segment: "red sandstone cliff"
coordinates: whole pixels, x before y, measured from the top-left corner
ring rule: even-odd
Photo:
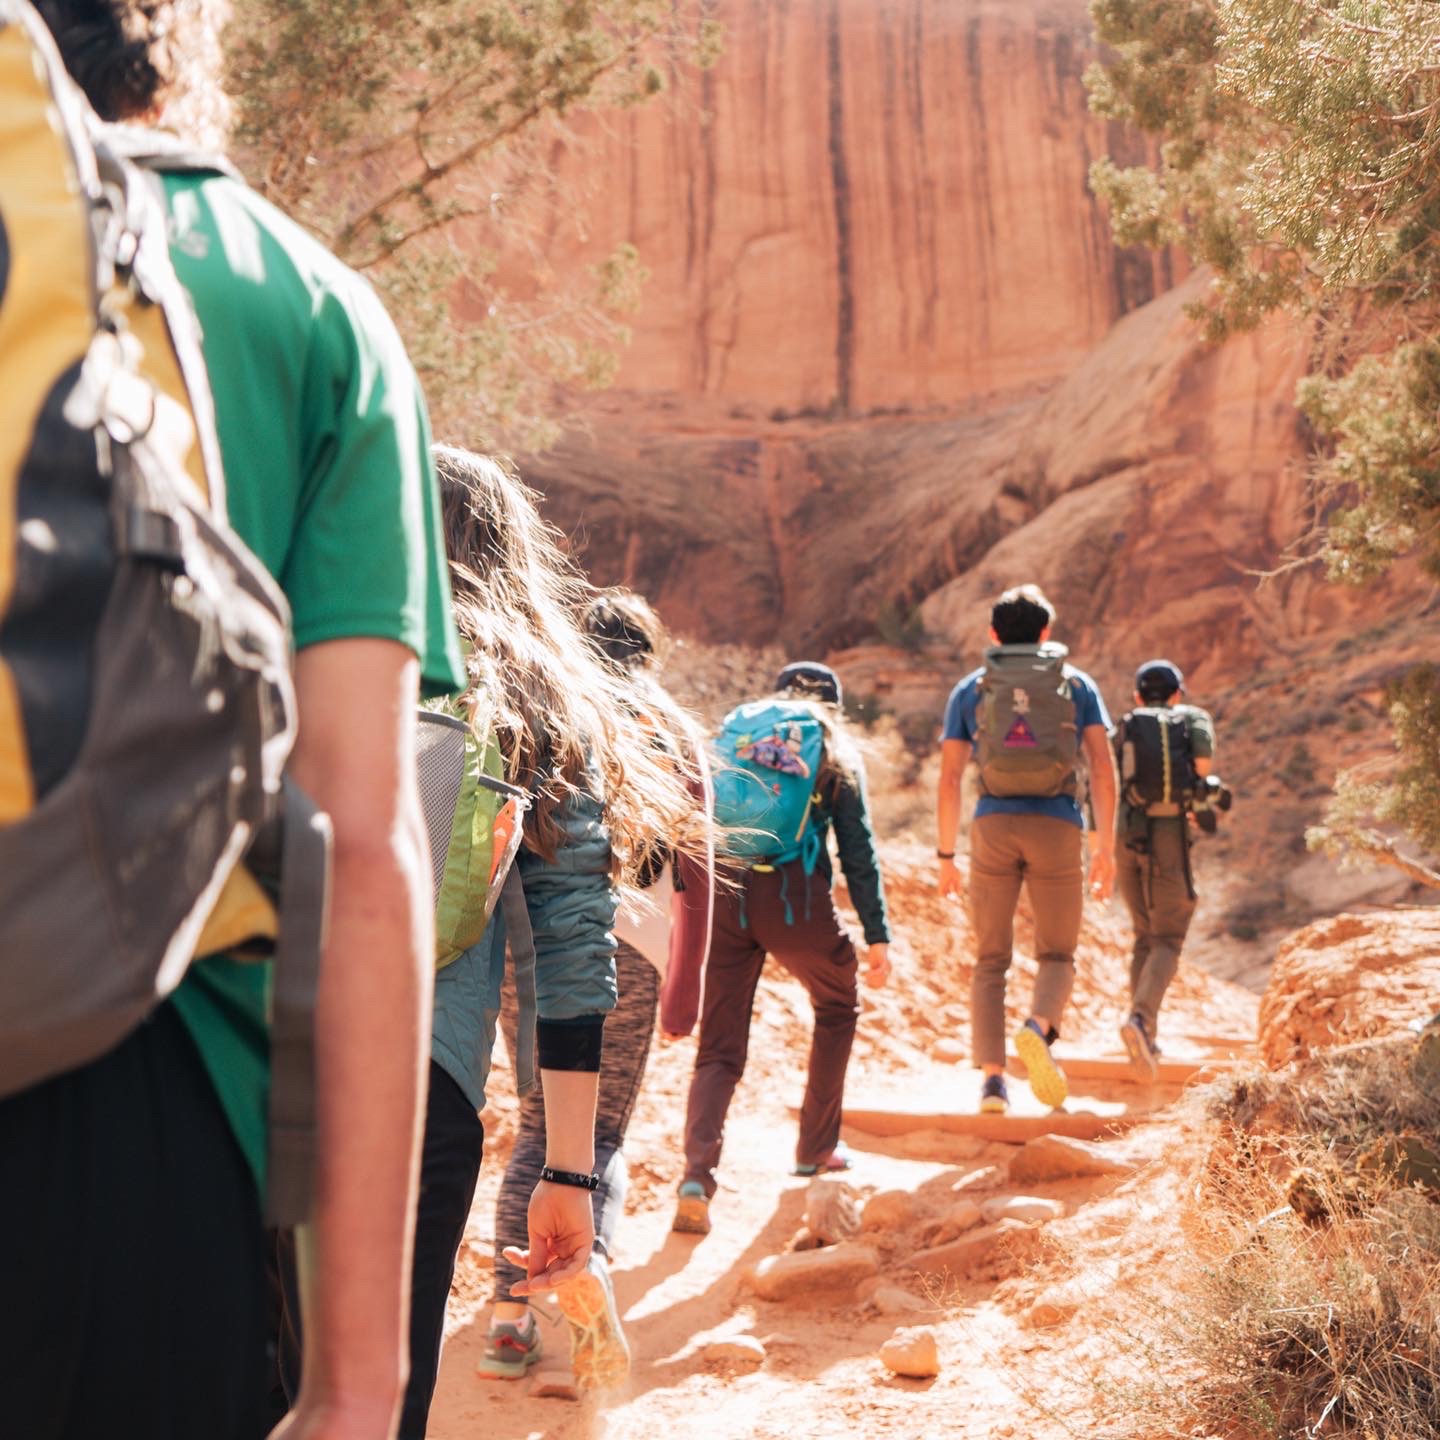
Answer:
[[[727,27],[723,60],[675,104],[642,108],[585,130],[557,156],[562,193],[586,196],[542,223],[547,263],[562,270],[632,240],[653,274],[620,380],[625,389],[702,396],[767,415],[775,411],[925,409],[1059,378],[1105,334],[1115,319],[1171,283],[1169,261],[1113,248],[1105,219],[1085,186],[1090,161],[1124,139],[1087,115],[1081,76],[1093,56],[1085,0],[717,0],[712,11]]]
[[[1088,116],[1080,77],[1093,55],[1084,0],[716,0],[729,48],[695,103],[638,112],[559,158],[562,171],[595,173],[587,207],[548,219],[551,259],[565,265],[633,239],[653,274],[619,382],[557,450],[524,465],[597,579],[642,587],[681,632],[825,653],[889,637],[917,610],[930,639],[923,660],[892,650],[847,659],[853,678],[916,704],[917,725],[939,717],[925,702],[979,655],[987,601],[1004,585],[1037,578],[1062,607],[1060,633],[1120,709],[1134,664],[1156,651],[1172,655],[1223,723],[1226,769],[1246,801],[1207,865],[1215,877],[1193,950],[1224,949],[1366,895],[1303,846],[1336,769],[1388,745],[1380,704],[1384,679],[1433,650],[1440,634],[1430,587],[1403,571],[1370,591],[1338,590],[1309,568],[1260,584],[1306,530],[1305,436],[1291,397],[1306,363],[1306,336],[1281,324],[1216,350],[1203,346],[1183,310],[1206,280],[1173,275],[1169,261],[1116,251],[1084,179],[1091,158],[1123,142]]]

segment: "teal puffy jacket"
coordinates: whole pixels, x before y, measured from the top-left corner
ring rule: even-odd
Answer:
[[[617,996],[614,927],[618,899],[611,878],[612,851],[601,802],[587,795],[571,799],[558,813],[565,837],[554,860],[548,861],[524,848],[517,859],[535,942],[537,1006],[541,1019],[562,1021],[605,1014],[615,1007]],[[477,1110],[482,1109],[497,1025],[505,959],[504,923],[498,909],[480,942],[436,974],[432,1058],[457,1083]]]

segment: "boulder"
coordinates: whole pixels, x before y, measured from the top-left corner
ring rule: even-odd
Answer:
[[[861,1215],[862,1230],[883,1232],[899,1230],[908,1224],[914,1213],[914,1201],[909,1191],[896,1189],[875,1193],[866,1203]]]
[[[1060,1136],[1042,1136],[1026,1143],[1010,1163],[1009,1177],[1012,1182],[1027,1184],[1074,1177],[1132,1174],[1135,1165],[1108,1152],[1103,1144],[1072,1139]]]
[[[1068,1322],[1079,1310],[1079,1303],[1076,1297],[1065,1289],[1059,1287],[1043,1294],[1032,1303],[1022,1317],[1022,1326],[1029,1329],[1040,1329],[1054,1327]]]
[[[894,1285],[881,1284],[874,1290],[869,1302],[882,1315],[895,1316],[931,1312],[936,1307],[930,1302]]]
[[[968,1056],[968,1048],[964,1042],[948,1036],[937,1040],[932,1047],[931,1052],[934,1058],[942,1062],[954,1064],[963,1062]]]
[[[929,1245],[933,1246],[946,1243],[982,1224],[983,1213],[981,1205],[971,1200],[961,1200],[940,1220],[932,1226],[926,1238]]]
[[[791,1240],[787,1248],[792,1251],[806,1251],[822,1248],[826,1243],[823,1238],[816,1234],[807,1226],[802,1226]]]
[[[880,1349],[880,1360],[891,1372],[907,1378],[928,1379],[938,1375],[940,1366],[936,1338],[933,1330],[928,1327],[899,1328]]]
[[[1066,1212],[1066,1206],[1058,1200],[1027,1196],[1012,1196],[991,1198],[980,1205],[980,1215],[986,1224],[992,1224],[1004,1219],[1013,1219],[1030,1223],[1043,1223],[1062,1218]]]
[[[836,1246],[804,1252],[789,1252],[768,1257],[759,1262],[751,1276],[752,1287],[761,1298],[773,1300],[800,1298],[814,1291],[851,1288],[878,1272],[879,1261],[875,1251],[860,1245],[848,1242]]]
[[[806,1193],[805,1224],[821,1245],[829,1246],[854,1237],[861,1230],[861,1217],[854,1191],[844,1182],[832,1179],[816,1179],[809,1186]]]
[[[963,1276],[982,1271],[998,1275],[1014,1273],[1035,1258],[1043,1244],[1042,1228],[1009,1218],[951,1242],[934,1246],[914,1255],[910,1263],[923,1276],[948,1275]]]
[[[1344,914],[1311,924],[1288,938],[1280,946],[1259,1011],[1259,1043],[1262,1056],[1270,1066],[1280,1067],[1322,1048],[1403,1031],[1416,1019],[1425,1019],[1440,1009],[1440,911],[1419,910],[1395,913]]]
[[[715,1339],[704,1344],[702,1356],[706,1363],[741,1368],[757,1368],[764,1364],[767,1354],[765,1346],[758,1338],[746,1335],[734,1335]]]
[[[956,1194],[997,1189],[1007,1183],[1009,1172],[1006,1167],[995,1165],[987,1165],[969,1173],[953,1183],[952,1189]]]

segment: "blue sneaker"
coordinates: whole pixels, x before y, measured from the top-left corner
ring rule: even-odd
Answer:
[[[1120,1036],[1130,1057],[1133,1075],[1144,1083],[1153,1083],[1159,1078],[1159,1049],[1148,1033],[1144,1019],[1139,1013],[1133,1013],[1120,1028]]]
[[[982,1086],[980,1105],[980,1114],[1005,1114],[1009,1107],[1007,1084],[1004,1075],[997,1075],[986,1076]]]
[[[711,1227],[709,1215],[709,1201],[703,1185],[699,1181],[687,1180],[680,1187],[676,1214],[671,1226],[674,1232],[703,1235],[709,1233]]]

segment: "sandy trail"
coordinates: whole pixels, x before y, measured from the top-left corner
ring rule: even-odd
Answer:
[[[1025,1313],[1057,1273],[1083,1285],[1070,1262],[1048,1266],[1049,1279],[965,1279],[927,1288],[910,1261],[938,1220],[957,1204],[956,1185],[1004,1194],[1003,1170],[1017,1147],[927,1129],[885,1138],[846,1128],[860,1162],[848,1178],[861,1195],[894,1188],[912,1192],[916,1214],[900,1231],[865,1237],[881,1250],[883,1283],[906,1289],[927,1307],[915,1315],[880,1314],[861,1291],[781,1304],[760,1300],[746,1287],[745,1275],[762,1257],[783,1251],[801,1223],[807,1182],[788,1176],[810,1019],[804,993],[772,964],[760,986],[748,1069],[731,1110],[713,1232],[702,1239],[670,1233],[673,1194],[680,1175],[679,1134],[694,1042],[656,1047],[628,1142],[631,1188],[614,1268],[617,1294],[636,1359],[627,1389],[579,1402],[530,1396],[530,1383],[490,1382],[474,1374],[484,1345],[494,1204],[514,1124],[514,1100],[500,1075],[487,1120],[487,1155],[452,1295],[445,1352],[429,1431],[434,1440],[601,1440],[630,1435],[703,1434],[710,1440],[823,1440],[824,1436],[1059,1438],[1089,1433],[1083,1422],[1105,1363],[1083,1324],[1034,1328]],[[866,998],[847,1095],[850,1105],[902,1103],[934,1110],[974,1111],[978,1084],[973,1070],[932,1057],[941,1037],[964,1038],[969,966],[963,916],[934,898],[919,851],[888,847],[887,878],[903,936],[892,989]],[[1109,1247],[1168,1183],[1154,1162],[1170,1141],[1163,1110],[1178,1088],[1078,1083],[1068,1109],[1130,1115],[1141,1123],[1112,1145],[1151,1169],[1130,1180],[1111,1177],[1024,1186],[1025,1193],[1062,1199],[1073,1216],[1053,1227],[1066,1246],[1085,1245],[1103,1268]],[[1114,912],[1096,912],[1087,924],[1073,1012],[1059,1054],[1117,1054],[1114,1030],[1124,983],[1123,926]],[[1167,1054],[1201,1056],[1254,1034],[1254,997],[1188,968],[1177,982],[1168,1011]],[[933,1324],[940,1342],[942,1373],[931,1382],[900,1380],[882,1369],[876,1352],[899,1324]],[[734,1333],[756,1336],[767,1346],[763,1369],[742,1374],[706,1361],[705,1343]],[[1017,958],[1016,1011],[1028,990],[1024,958]],[[1022,1083],[1017,1111],[1039,1114]],[[549,1351],[564,1353],[564,1331],[557,1325]]]

